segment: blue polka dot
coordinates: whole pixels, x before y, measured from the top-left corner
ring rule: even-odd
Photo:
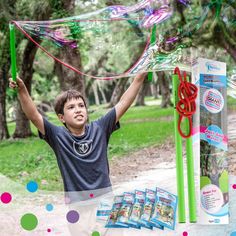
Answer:
[[[235,231],[231,233],[230,236],[236,236],[236,231]]]
[[[30,192],[36,192],[38,188],[38,184],[34,181],[29,181],[31,182],[28,182],[27,186],[27,190]]]
[[[51,204],[47,204],[46,207],[47,212],[48,211],[52,211],[53,209],[53,205]]]

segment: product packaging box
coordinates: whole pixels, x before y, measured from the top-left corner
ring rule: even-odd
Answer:
[[[193,119],[193,151],[195,160],[196,170],[198,169],[198,187],[197,191],[198,195],[198,218],[197,222],[200,224],[229,224],[229,209],[228,205],[229,201],[228,184],[227,151],[227,145],[228,141],[227,134],[227,104],[226,100],[227,88],[226,65],[225,63],[202,58],[198,58],[193,61],[192,70],[192,77],[193,81],[198,88],[197,109]]]

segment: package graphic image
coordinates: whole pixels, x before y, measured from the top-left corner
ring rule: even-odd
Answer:
[[[228,141],[227,134],[227,124],[226,91],[227,87],[226,68],[226,64],[225,63],[202,58],[197,58],[194,62],[192,68],[193,81],[198,88],[197,109],[193,119],[193,143],[194,157],[198,168],[198,174],[200,177],[200,188],[198,192],[199,196],[199,202],[198,223],[203,224],[229,224],[229,213],[228,204],[229,200],[228,189],[228,179],[227,156],[226,158]]]

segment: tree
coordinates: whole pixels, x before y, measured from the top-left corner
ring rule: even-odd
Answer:
[[[31,85],[33,74],[33,64],[36,53],[38,48],[32,41],[28,41],[25,48],[23,55],[22,65],[21,67],[20,76],[23,80],[29,93],[30,95],[31,93]],[[13,138],[23,138],[31,136],[32,134],[30,127],[30,123],[23,111],[19,102],[16,108],[16,127],[13,136]]]
[[[147,75],[146,77],[140,91],[137,96],[135,104],[135,106],[144,106],[145,104],[144,100],[145,96],[146,95],[148,90],[150,87],[150,83],[147,79]]]
[[[158,73],[157,71],[158,77],[159,82],[160,80],[160,89],[162,97],[161,106],[163,108],[165,108],[169,106],[172,106],[171,99],[170,82],[169,78],[166,75],[164,71],[159,71]]]
[[[35,57],[38,47],[32,41],[28,41],[26,44],[23,54],[23,57],[20,72],[20,76],[23,80],[29,93],[30,95],[31,93],[31,86],[33,74],[34,73],[33,69],[33,65]],[[18,105],[16,109],[16,128],[13,135],[14,138],[23,138],[31,136],[32,134],[30,127],[30,123],[29,121],[22,110],[20,105],[18,102]],[[33,16],[35,16],[35,20],[43,20],[48,19],[51,13],[51,6],[44,1],[44,2],[37,1],[33,6],[32,13],[33,11]],[[43,4],[45,7],[43,11],[41,10]],[[38,40],[39,45],[42,42]],[[23,4],[21,7],[25,6]],[[37,41],[36,37],[35,40]]]
[[[70,69],[61,64],[62,63],[55,62],[55,73],[57,76],[59,80],[60,85],[60,89],[63,91],[73,88],[79,91],[83,94],[84,97],[85,93],[85,87],[84,83],[83,76],[78,74]],[[76,51],[72,49],[68,48],[68,49],[60,51],[60,52],[57,56],[59,59],[75,67],[76,68],[82,68],[81,61],[81,59],[79,51]]]
[[[83,96],[85,96],[85,85],[83,76],[80,74],[78,74],[72,70],[55,61],[55,65],[54,70],[59,80],[61,90],[64,91],[72,88],[77,90],[80,91]],[[57,54],[57,58],[66,63],[80,70],[82,70],[81,56],[80,53],[79,49],[76,50],[67,46],[69,47],[65,47]],[[54,16],[54,18],[59,18],[69,16],[73,14],[74,13],[75,5],[75,0],[62,0],[60,1],[55,1],[54,4],[54,9],[56,9]]]
[[[114,89],[111,97],[110,102],[108,107],[112,107],[116,105],[120,99],[125,90],[125,85],[128,83],[126,82],[130,79],[127,77],[125,78],[119,79],[119,80],[116,84],[115,89]]]

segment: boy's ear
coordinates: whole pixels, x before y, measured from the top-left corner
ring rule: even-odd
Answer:
[[[59,119],[62,123],[65,123],[64,116],[63,114],[59,114],[57,115]]]

